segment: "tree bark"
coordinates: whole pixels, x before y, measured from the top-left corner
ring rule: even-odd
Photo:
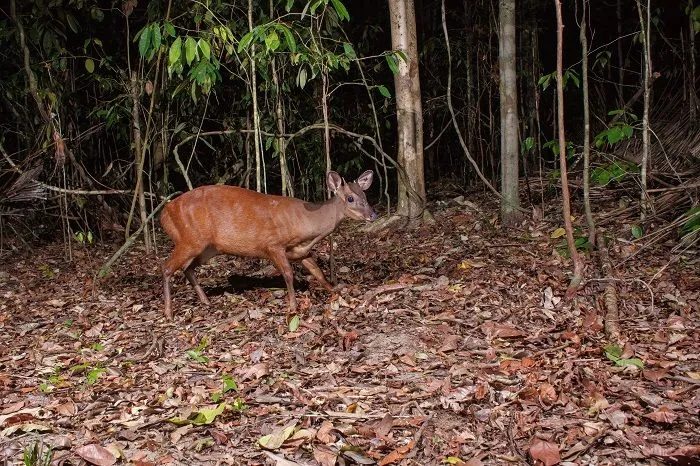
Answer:
[[[584,162],[583,174],[584,206],[588,229],[588,243],[590,250],[594,250],[596,243],[596,230],[591,208],[590,197],[590,119],[589,96],[588,69],[588,60],[587,23],[586,19],[589,6],[588,0],[583,0],[582,17],[580,28],[580,39],[582,51],[582,82],[583,104],[584,133],[583,152],[583,164]]]
[[[514,225],[520,219],[519,178],[519,124],[517,107],[518,101],[516,70],[515,13],[515,0],[499,0],[499,62],[500,84],[501,174],[501,220],[504,225]]]
[[[409,225],[420,221],[425,214],[425,184],[423,158],[423,123],[418,58],[414,0],[389,0],[392,44],[392,48],[403,52],[406,56],[407,60],[399,60],[397,73],[394,77],[397,111],[399,176],[398,183],[398,200],[397,215],[408,220]]]
[[[575,294],[583,279],[583,265],[575,245],[571,215],[570,198],[567,169],[564,118],[563,66],[563,24],[561,10],[561,0],[555,0],[557,27],[557,117],[559,148],[559,156],[562,187],[563,215],[568,247],[574,267],[573,275],[566,294],[570,298]]]
[[[647,172],[649,160],[649,147],[650,143],[649,132],[649,114],[651,94],[650,89],[651,69],[652,71],[650,44],[649,36],[650,32],[650,0],[647,0],[646,11],[646,19],[643,14],[641,0],[637,0],[637,6],[642,34],[643,54],[643,78],[644,100],[642,124],[642,142],[641,181],[640,208],[640,217],[642,221],[646,218],[648,209],[647,176]]]

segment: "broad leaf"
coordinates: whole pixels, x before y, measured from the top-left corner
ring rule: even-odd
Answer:
[[[180,37],[177,37],[171,45],[169,52],[169,64],[171,66],[179,61],[181,56],[182,50],[182,42]]]
[[[198,46],[199,48],[202,52],[203,57],[208,60],[210,59],[211,53],[211,49],[210,45],[206,39],[200,38],[198,42]]]
[[[197,51],[197,45],[194,39],[190,36],[188,36],[185,42],[185,56],[187,64],[190,65],[197,56],[198,56]]]
[[[344,19],[349,21],[350,17],[348,12],[346,8],[340,0],[331,0],[333,6],[337,13],[339,18],[342,20]]]
[[[151,43],[151,27],[146,27],[142,30],[139,42],[139,52],[141,57],[144,58],[147,54],[149,47]]]

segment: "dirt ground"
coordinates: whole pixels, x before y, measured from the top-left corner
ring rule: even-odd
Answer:
[[[456,464],[479,465],[531,464],[606,465],[700,464],[700,260],[695,250],[670,263],[672,242],[640,247],[624,224],[606,226],[614,280],[603,280],[596,256],[586,256],[586,286],[571,300],[563,299],[572,263],[556,251],[562,240],[550,236],[560,226],[556,216],[509,231],[499,228],[494,204],[450,198],[430,205],[437,224],[413,232],[363,233],[356,223],[346,222],[333,237],[336,276],[344,284],[339,293],[329,294],[297,268],[299,317],[287,315],[283,282],[268,262],[221,256],[200,268],[199,277],[213,304],[205,308],[180,272],[174,281],[174,322],[164,320],[160,266],[169,251],[169,241],[160,237],[158,253],[148,255],[139,244],[122,257],[108,277],[95,282],[95,272],[120,245],[74,245],[70,262],[62,242],[9,256],[0,266],[0,463],[43,464],[48,454],[55,464],[212,465]],[[604,330],[603,288],[611,282],[617,287],[621,339],[609,339]],[[330,243],[324,240],[316,249],[320,265],[328,276]]]

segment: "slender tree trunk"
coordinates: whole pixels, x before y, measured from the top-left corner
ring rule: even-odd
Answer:
[[[556,9],[557,31],[557,116],[558,125],[559,154],[562,188],[563,210],[564,222],[568,247],[574,266],[573,276],[567,291],[567,297],[572,297],[576,292],[583,279],[583,265],[580,256],[577,252],[573,234],[573,229],[571,217],[570,197],[567,171],[564,117],[563,67],[563,24],[561,10],[561,0],[554,0]]]
[[[253,134],[255,157],[256,183],[256,191],[262,192],[262,149],[260,143],[260,138],[259,117],[257,95],[257,74],[255,58],[256,54],[256,48],[254,44],[251,47],[250,69],[251,77],[251,92],[253,104],[253,122],[254,136]],[[253,31],[253,0],[248,0],[248,20],[249,30]]]
[[[398,200],[397,215],[406,218],[409,224],[419,221],[426,214],[425,205],[426,200],[423,158],[423,124],[415,17],[414,0],[389,0],[392,44],[392,48],[404,52],[408,60],[399,60],[398,66],[399,72],[394,76],[397,111],[399,179],[398,184]]]
[[[520,217],[519,208],[520,204],[519,193],[519,126],[517,106],[518,102],[517,93],[515,35],[515,0],[499,0],[499,62],[500,84],[501,174],[501,220],[504,225],[514,225]]]
[[[277,125],[277,131],[279,135],[276,139],[277,143],[277,148],[280,164],[280,171],[282,186],[282,195],[294,197],[294,188],[288,166],[287,161],[285,139],[283,135],[285,132],[284,113],[282,95],[282,89],[279,83],[279,70],[274,55],[271,60],[272,75],[275,92],[275,117]],[[273,0],[269,0],[270,18],[274,17],[274,5]]]
[[[646,219],[648,208],[647,177],[647,172],[649,161],[649,126],[650,90],[650,80],[652,67],[649,35],[650,31],[650,0],[647,0],[646,11],[646,19],[642,10],[641,0],[637,0],[637,7],[642,33],[643,55],[643,77],[644,103],[642,125],[642,143],[643,141],[641,169],[640,220]]]
[[[136,181],[135,194],[138,200],[140,217],[142,223],[146,221],[146,206],[144,190],[143,171],[145,154],[143,150],[143,143],[139,107],[140,91],[140,87],[138,83],[136,71],[132,71],[131,76],[132,117],[132,133],[134,148],[135,165],[134,165]],[[147,225],[144,225],[143,232],[146,251],[150,253],[150,238]],[[126,239],[130,234],[130,225],[131,213],[125,230]],[[133,202],[131,212],[133,214]]]
[[[583,0],[582,5],[582,19],[580,29],[580,39],[582,51],[582,82],[583,104],[584,131],[583,154],[584,163],[583,174],[584,202],[584,206],[588,229],[588,245],[591,250],[595,249],[596,230],[591,208],[590,197],[590,118],[589,97],[588,64],[587,19],[589,4],[588,0]]]

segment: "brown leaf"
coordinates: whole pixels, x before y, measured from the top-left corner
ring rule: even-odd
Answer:
[[[499,323],[492,321],[487,321],[482,324],[481,329],[488,338],[504,338],[525,336],[528,334],[512,325]]]
[[[68,399],[65,403],[62,403],[55,406],[54,407],[56,413],[63,416],[74,416],[77,412],[77,408],[75,404],[72,400]]]
[[[539,461],[546,466],[552,466],[561,462],[561,459],[558,446],[554,444],[535,437],[529,450],[530,455],[535,461]]]
[[[314,459],[318,462],[320,466],[335,466],[337,461],[338,453],[325,446],[321,445],[314,447],[313,452]]]
[[[557,401],[558,397],[556,390],[551,384],[545,382],[539,386],[538,390],[539,398],[544,401],[548,403],[553,403]]]
[[[678,416],[678,415],[666,407],[662,406],[658,410],[644,415],[647,418],[659,423],[663,423],[670,424],[674,423]]]
[[[377,425],[375,426],[374,430],[377,436],[384,438],[388,435],[390,431],[393,426],[393,418],[390,413],[387,413]]]
[[[334,429],[334,425],[329,421],[324,421],[321,426],[318,430],[316,434],[316,438],[320,441],[327,444],[333,443],[335,440],[335,435],[331,433],[331,430]]]
[[[409,453],[415,445],[415,441],[411,440],[408,444],[403,446],[399,447],[391,452],[379,461],[378,466],[385,466],[394,463],[396,463],[403,459],[407,453]]]
[[[666,376],[670,369],[651,370],[647,369],[642,372],[644,377],[645,378],[653,382],[659,382],[662,378]]]
[[[438,351],[442,353],[452,351],[460,347],[461,336],[450,334],[445,337],[441,346]]]
[[[97,466],[110,466],[116,463],[116,458],[108,449],[96,444],[90,444],[77,448],[75,451],[76,454],[86,461],[92,463]]]
[[[245,371],[241,376],[241,380],[246,380],[253,379],[257,380],[269,373],[268,367],[266,363],[260,363],[252,366],[248,367]]]

